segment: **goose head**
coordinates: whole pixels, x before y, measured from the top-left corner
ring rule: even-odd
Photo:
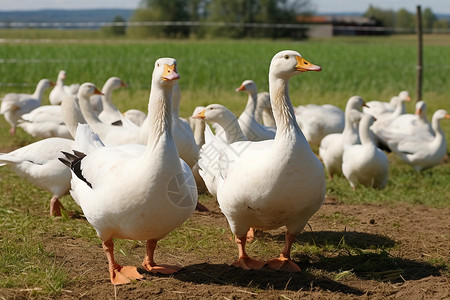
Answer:
[[[450,119],[450,115],[446,110],[440,109],[436,111],[433,115],[433,119],[439,120],[446,119]]]
[[[65,80],[66,78],[66,71],[64,70],[60,70],[57,77],[57,80]]]
[[[411,98],[408,91],[401,91],[398,96],[402,102],[403,101],[406,102],[411,100]]]
[[[257,88],[255,82],[251,80],[246,80],[242,82],[242,84],[234,91],[238,92],[242,91],[246,91],[250,94],[256,94],[257,92]]]
[[[95,84],[88,82],[86,82],[81,85],[77,94],[77,97],[80,99],[89,99],[93,94],[103,95],[103,93],[99,91],[95,85]]]
[[[118,88],[122,87],[126,87],[127,85],[126,83],[122,81],[119,77],[110,77],[105,84],[105,86],[110,86],[112,90],[118,89]]]
[[[155,65],[152,76],[154,82],[158,84],[159,86],[164,87],[169,86],[173,86],[180,77],[177,71],[177,63],[175,59],[171,58],[159,58],[155,63]]]
[[[322,68],[309,62],[301,56],[298,52],[291,50],[285,50],[277,53],[272,59],[270,66],[269,73],[273,76],[283,79],[288,79],[300,73],[308,71],[321,71]]]
[[[416,103],[415,112],[416,115],[421,116],[426,116],[426,111],[427,107],[425,102],[421,100]]]
[[[359,96],[352,96],[347,102],[346,108],[345,111],[349,121],[353,123],[359,122],[361,118],[363,115],[362,111],[362,107],[368,107],[365,103],[365,101]]]
[[[211,104],[199,112],[193,118],[197,119],[201,119],[212,122],[216,123],[220,123],[220,121],[225,117],[223,116],[228,116],[230,112],[225,106],[218,104]]]
[[[52,86],[56,86],[54,85],[56,84],[48,79],[41,79],[38,84],[37,89],[39,89],[43,91],[47,89]]]

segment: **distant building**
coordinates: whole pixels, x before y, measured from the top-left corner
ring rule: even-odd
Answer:
[[[298,16],[297,21],[311,26],[308,32],[308,37],[321,37],[344,36],[371,35],[382,35],[386,34],[386,30],[374,19],[370,18],[354,16],[309,16],[311,17]]]

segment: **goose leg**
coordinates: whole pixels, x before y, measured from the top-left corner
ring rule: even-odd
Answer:
[[[146,247],[146,255],[144,260],[142,264],[145,269],[150,272],[154,273],[171,274],[176,272],[182,269],[182,267],[166,265],[157,265],[154,260],[154,252],[157,244],[157,240],[147,240]]]
[[[256,260],[252,258],[249,257],[245,251],[245,246],[247,239],[247,235],[242,236],[244,237],[236,237],[235,239],[238,247],[239,253],[239,257],[238,261],[237,261],[232,264],[233,266],[248,270],[254,269],[254,270],[262,268],[265,264],[265,262]]]
[[[53,216],[61,216],[61,212],[62,208],[64,211],[64,208],[59,199],[57,196],[53,196],[50,202],[50,215]]]
[[[112,284],[117,285],[130,283],[130,279],[142,279],[143,277],[137,270],[137,268],[133,266],[121,266],[115,262],[114,255],[113,250],[114,252],[114,247],[113,243],[112,238],[107,241],[102,243],[104,250],[108,260],[109,266],[110,279]]]
[[[292,261],[290,257],[290,253],[291,247],[296,238],[296,235],[292,235],[288,232],[287,231],[285,241],[285,245],[279,258],[273,259],[267,262],[269,268],[289,272],[300,272],[301,270],[299,266]]]
[[[255,229],[251,227],[247,233],[246,237],[246,241],[248,242],[252,242],[254,240],[256,231]]]

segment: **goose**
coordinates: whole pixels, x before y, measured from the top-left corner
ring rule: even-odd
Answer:
[[[136,109],[129,109],[123,113],[123,115],[126,119],[130,121],[136,125],[140,127],[143,123],[145,120],[147,115],[143,111]]]
[[[435,112],[432,117],[432,128],[434,132],[434,137],[425,138],[421,135],[417,136],[412,135],[408,135],[401,139],[397,139],[395,140],[387,138],[387,141],[392,150],[399,155],[401,159],[413,167],[418,172],[431,168],[439,164],[441,160],[445,157],[447,149],[445,135],[440,125],[440,121],[443,119],[450,119],[450,116],[446,110],[440,109]]]
[[[7,165],[10,169],[23,178],[29,181],[33,184],[52,193],[52,197],[50,201],[50,216],[61,216],[61,212],[64,208],[60,201],[61,197],[69,192],[70,187],[71,173],[69,169],[60,163],[58,159],[64,157],[60,151],[68,152],[77,147],[77,145],[73,139],[55,137],[44,139],[15,150],[9,153],[0,154],[0,166]],[[65,99],[61,105],[63,118],[74,138],[78,123],[85,123],[77,105],[75,97],[70,96],[70,99]]]
[[[18,122],[18,126],[20,127],[29,134],[36,138],[41,139],[51,137],[55,137],[72,138],[72,136],[62,117],[62,111],[60,105],[44,105],[36,108],[29,113],[22,115]]]
[[[79,104],[82,113],[86,121],[95,133],[97,133],[104,144],[108,146],[127,144],[144,144],[146,140],[142,137],[148,134],[145,130],[135,126],[116,126],[103,123],[98,117],[94,111],[90,103],[90,99],[87,95],[93,84],[89,82],[81,84],[78,94]]]
[[[340,133],[344,130],[345,122],[345,112],[336,106],[329,104],[321,105],[309,104],[302,106],[298,106],[295,110],[297,121],[308,142],[312,145],[320,145],[321,140],[328,134],[336,133]]]
[[[198,160],[199,150],[195,140],[194,135],[189,124],[186,120],[179,117],[179,109],[181,97],[181,90],[179,84],[176,82],[174,85],[173,97],[172,102],[172,133],[179,153],[181,157],[192,169]]]
[[[257,105],[257,95],[258,97],[257,88],[255,82],[251,80],[245,80],[236,90],[236,92],[244,91],[248,93],[248,99],[247,104],[245,110],[241,114],[238,119],[241,128],[244,134],[249,140],[254,141],[259,141],[269,139],[273,139],[275,136],[275,128],[265,126],[257,122],[255,118],[255,112]]]
[[[239,259],[232,265],[245,269],[260,269],[265,263],[249,257],[245,250],[246,235],[250,227],[264,230],[287,226],[285,246],[282,251],[280,257],[266,262],[270,268],[295,272],[300,271],[300,267],[290,259],[290,251],[297,234],[301,232],[309,219],[321,206],[325,195],[325,179],[323,166],[308,144],[295,120],[293,108],[289,98],[288,87],[289,79],[295,75],[308,71],[320,71],[321,68],[308,62],[296,51],[286,50],[278,53],[272,58],[269,71],[269,91],[277,128],[275,139],[256,142],[250,141],[235,142],[220,152],[214,165],[208,164],[202,170],[215,173],[217,188],[217,198],[222,212],[225,216],[235,237],[239,252]]]
[[[225,136],[221,136],[215,135],[227,144],[231,144],[235,142],[242,141],[248,141],[247,137],[243,133],[239,125],[238,119],[236,117],[231,111],[224,106],[220,104],[210,104],[202,110],[198,112],[194,119],[200,119],[209,122],[217,123],[218,125],[222,127]],[[213,133],[209,130],[208,130],[208,136]],[[215,143],[215,139],[207,143]],[[205,130],[205,138],[207,134]]]
[[[58,74],[56,84],[49,94],[49,100],[50,104],[55,105],[60,105],[64,97],[70,95],[76,95],[80,86],[79,84],[73,84],[69,86],[65,85],[64,86],[64,81],[66,78],[66,71],[64,70],[60,70]]]
[[[375,100],[370,101],[366,103],[368,107],[364,107],[363,110],[364,113],[373,115],[377,120],[383,113],[393,113],[396,108],[398,102],[397,98],[400,98],[402,105],[401,110],[401,114],[406,113],[406,109],[404,105],[404,102],[412,100],[408,91],[405,90],[400,92],[397,96],[392,97],[389,103]]]
[[[14,135],[16,130],[17,123],[20,117],[24,114],[30,112],[41,105],[43,93],[51,86],[55,84],[48,79],[41,79],[37,85],[35,90],[33,94],[9,93],[4,96],[0,108],[0,114],[4,115],[5,119],[11,126],[9,131],[10,135]]]
[[[270,101],[270,94],[267,92],[259,92],[257,95],[257,104],[255,112],[255,120],[259,123],[264,125],[268,127],[276,127],[275,122]]]
[[[72,154],[66,153],[67,159],[62,161],[72,168],[71,195],[81,207],[87,219],[97,232],[108,260],[110,280],[113,285],[130,283],[130,279],[139,279],[144,278],[134,266],[121,266],[115,261],[113,238],[140,240],[146,240],[146,255],[142,264],[148,272],[170,274],[178,271],[181,267],[156,264],[154,258],[154,252],[158,241],[179,226],[191,216],[197,203],[197,193],[192,173],[188,165],[180,159],[172,135],[172,100],[173,86],[179,77],[176,70],[176,60],[172,58],[160,58],[155,62],[149,99],[149,116],[151,121],[147,122],[149,134],[147,145],[124,145],[112,147],[103,147],[98,135],[94,134],[87,125],[80,125],[77,131],[76,141],[90,146],[89,152],[83,153],[74,150]],[[91,89],[96,88],[92,84]]]
[[[401,135],[423,135],[426,137],[434,138],[434,132],[428,120],[427,115],[427,109],[426,104],[423,100],[416,102],[415,114],[404,114],[399,116],[390,123],[386,128],[382,128],[379,133],[379,136],[384,139],[386,136]]]
[[[215,123],[219,125],[223,130],[218,134],[214,135],[209,127],[210,126],[205,126],[204,135],[205,139],[205,143],[202,147],[200,153],[200,157],[198,165],[200,169],[199,172],[210,194],[217,198],[217,186],[215,172],[210,171],[210,168],[215,168],[217,158],[220,154],[227,146],[239,141],[249,141],[242,132],[239,125],[238,120],[232,112],[224,106],[219,104],[210,104],[198,113],[193,118]]]
[[[205,107],[203,106],[197,106],[194,110],[191,117],[189,117],[188,121],[192,130],[194,134],[194,138],[199,149],[202,147],[205,142],[205,138],[204,133],[206,124],[204,119],[197,117],[199,113],[205,109]]]
[[[352,145],[344,151],[342,161],[342,171],[345,177],[349,182],[353,190],[355,190],[358,184],[379,189],[382,189],[386,186],[388,177],[389,162],[386,154],[375,145],[373,134],[370,129],[370,127],[373,123],[375,121],[373,116],[368,114],[364,114],[359,124],[359,134],[361,141],[361,145]]]
[[[345,112],[345,125],[342,133],[335,133],[327,135],[321,141],[319,148],[319,155],[322,160],[324,165],[327,170],[330,179],[336,174],[341,173],[342,169],[342,156],[346,147],[360,143],[358,131],[358,125],[362,115],[361,109],[365,104],[363,99],[359,96],[352,96],[347,102]]]
[[[122,121],[123,116],[120,112],[118,108],[112,103],[112,92],[117,89],[121,87],[126,87],[127,85],[118,77],[110,77],[105,83],[101,91],[103,95],[92,95],[90,99],[92,102],[94,97],[100,97],[102,105],[102,110],[99,114],[98,117],[103,123],[108,124],[112,124],[118,121]]]

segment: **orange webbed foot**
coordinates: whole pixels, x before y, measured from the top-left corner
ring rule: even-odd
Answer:
[[[279,258],[273,259],[267,262],[268,267],[272,269],[281,271],[290,272],[301,272],[301,270],[299,266],[290,259],[285,257],[282,254]]]
[[[257,260],[249,257],[245,257],[241,258],[238,258],[240,259],[232,264],[233,266],[247,270],[254,270],[261,269],[266,263],[267,262]]]
[[[118,268],[114,269],[112,273],[111,274],[111,283],[115,285],[127,284],[130,283],[130,279],[143,279],[143,276],[138,272],[136,267],[132,266],[125,266]]]
[[[148,271],[155,274],[157,273],[166,274],[172,274],[177,272],[181,270],[182,268],[183,267],[168,265],[154,265],[152,266],[148,263],[145,262],[141,265]]]

